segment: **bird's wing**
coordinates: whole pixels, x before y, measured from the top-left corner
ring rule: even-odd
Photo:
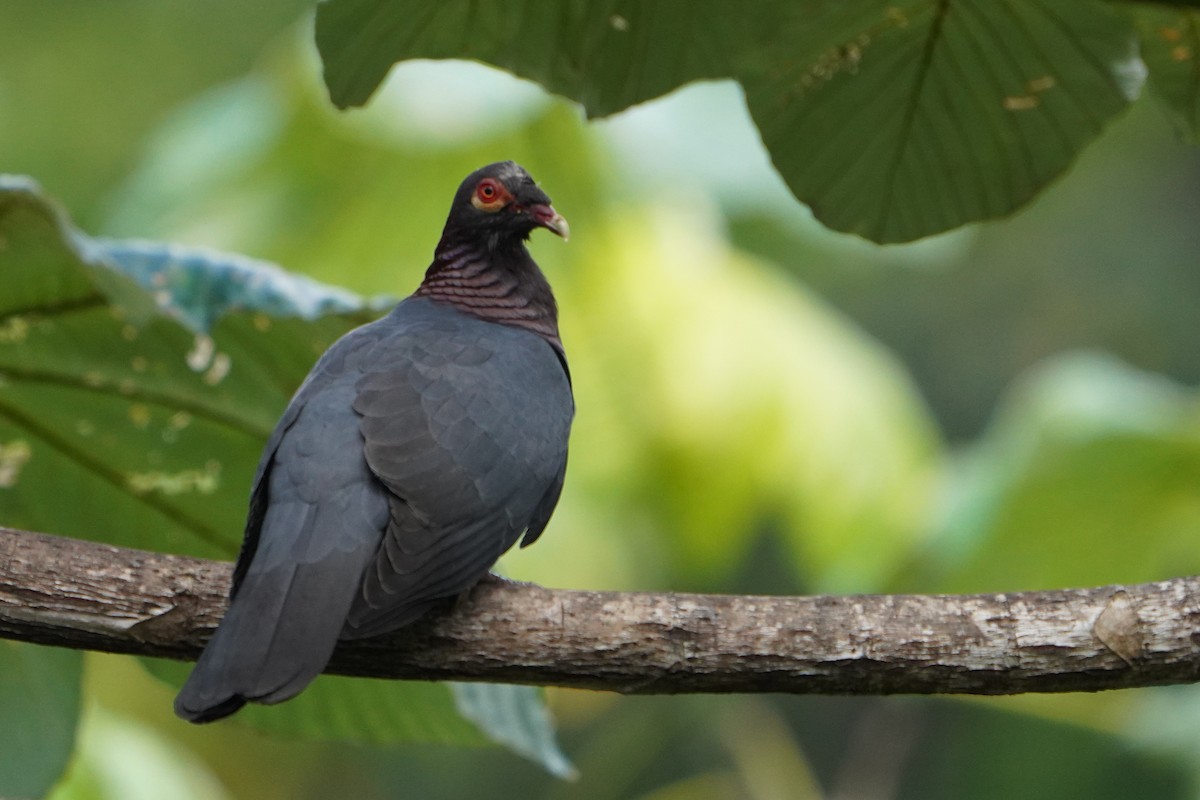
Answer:
[[[269,501],[269,478],[274,462],[276,452],[283,437],[295,422],[304,406],[304,401],[299,390],[276,425],[265,446],[253,481],[243,538],[231,582],[230,597],[235,597],[257,549]]]
[[[177,713],[196,722],[229,715],[247,701],[278,702],[294,695],[323,670],[332,652],[368,562],[373,558],[389,518],[387,493],[365,466],[357,416],[351,408],[363,353],[376,338],[369,330],[343,339],[325,355],[293,399],[266,448],[253,491],[245,545],[237,567],[237,588],[226,614],[176,701]]]
[[[564,484],[566,468],[566,458],[564,457],[561,468],[534,510],[534,515],[523,536],[520,544],[522,548],[527,547],[536,541],[544,530],[560,498]]]
[[[366,462],[390,493],[390,521],[377,554],[365,577],[344,635],[367,636],[411,622],[439,600],[467,591],[526,530],[544,527],[558,494],[573,406],[567,378],[550,345],[531,333],[476,320],[448,309],[404,330],[402,343],[381,342],[359,382],[354,408],[360,414]]]

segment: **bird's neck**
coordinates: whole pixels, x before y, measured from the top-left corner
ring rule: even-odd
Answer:
[[[503,243],[456,242],[443,237],[435,252],[434,258],[415,294],[453,307],[483,320],[526,329],[543,337],[561,353],[562,346],[558,328],[556,303],[548,282],[520,240]]]

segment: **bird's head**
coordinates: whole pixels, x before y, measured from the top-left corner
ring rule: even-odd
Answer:
[[[510,160],[488,165],[470,174],[460,186],[455,196],[443,235],[443,241],[476,238],[487,241],[492,249],[506,241],[523,242],[535,228],[543,227],[567,240],[570,229],[565,219],[552,207],[550,199],[537,185],[524,168]]]

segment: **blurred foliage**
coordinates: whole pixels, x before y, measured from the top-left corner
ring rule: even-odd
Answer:
[[[1141,56],[1150,69],[1151,79],[1161,97],[1165,100],[1164,105],[1181,134],[1194,143],[1200,143],[1200,87],[1197,83],[1197,59],[1200,52],[1200,10],[1177,10],[1151,6],[1138,11],[1136,18],[1141,34]]]
[[[213,263],[212,249],[248,254],[362,295],[405,295],[421,278],[457,180],[484,162],[510,157],[529,167],[574,226],[569,246],[540,236],[531,246],[556,288],[580,406],[566,492],[546,537],[503,563],[511,576],[563,587],[752,592],[1002,590],[1162,578],[1197,570],[1200,368],[1195,310],[1200,304],[1200,157],[1174,142],[1181,101],[1142,102],[1107,128],[1069,176],[1012,219],[901,247],[880,248],[822,230],[771,173],[751,122],[728,86],[698,86],[596,125],[527,84],[471,64],[401,65],[366,110],[335,114],[322,96],[308,22],[266,40],[297,12],[284,2],[247,12],[229,5],[13,3],[0,14],[0,171],[30,173],[66,204],[96,253],[124,258],[186,292],[187,263]],[[563,748],[582,776],[567,784],[504,751],[387,743],[397,735],[447,740],[418,698],[409,717],[368,695],[347,718],[306,715],[299,701],[261,711],[262,718],[191,728],[170,715],[171,689],[129,658],[88,655],[78,751],[56,797],[127,798],[157,780],[186,797],[538,797],[542,799],[1059,796],[1187,798],[1200,792],[1200,694],[1193,687],[989,700],[768,697],[630,698],[552,690]],[[15,470],[50,499],[30,506],[0,487],[0,522],[205,554],[233,554],[258,441],[319,348],[352,321],[335,315],[313,323],[234,310],[212,330],[213,353],[229,353],[230,372],[211,388],[177,356],[197,347],[194,330],[151,310],[135,353],[119,319],[56,317],[46,337],[3,348],[6,403],[24,391],[16,367],[61,377],[103,368],[115,393],[85,395],[108,449],[77,440],[77,453],[129,459],[119,469],[143,471],[170,418],[154,416],[139,435],[120,382],[134,380],[231,416],[255,414],[244,436],[196,437],[222,465],[220,503],[186,494],[162,499],[157,512],[103,506],[114,487],[50,458],[44,440],[9,448],[27,433],[0,411],[0,479]],[[28,214],[0,252],[0,271],[28,269],[0,298],[7,327],[20,292],[42,292],[45,263],[12,259],[55,232]],[[23,415],[63,442],[80,433],[57,394],[24,399]],[[396,733],[356,744],[311,739],[374,714]],[[55,679],[46,721],[64,720],[78,681]],[[1,670],[0,698],[30,691],[11,669]],[[1170,44],[1174,21],[1153,22],[1142,34]],[[1164,97],[1181,75],[1154,68],[1150,77]],[[12,750],[0,751],[0,779],[15,774]],[[136,237],[184,245],[166,250],[127,242]],[[62,765],[62,736],[41,763]],[[214,538],[197,537],[187,519],[202,519]],[[139,354],[167,371],[135,370]]]
[[[1200,294],[1196,253],[1200,251],[1200,193],[1200,152],[1178,142],[1162,121],[1157,102],[1143,102],[1082,156],[1070,179],[1045,191],[1025,212],[1004,222],[960,231],[904,248],[869,248],[853,241],[814,234],[812,220],[779,204],[743,203],[731,209],[734,242],[784,267],[829,298],[906,362],[949,438],[962,442],[981,433],[1007,385],[1024,371],[1068,348],[1102,349],[1141,369],[1163,373],[1189,383],[1200,383],[1200,351],[1195,346],[1195,300]]]
[[[945,591],[1003,591],[1150,581],[1174,574],[1200,573],[1200,490],[1200,392],[1184,389],[1159,376],[1135,373],[1109,357],[1081,354],[1048,362],[1016,385],[981,442],[963,456],[950,478],[951,502],[942,523],[942,536],[930,547],[949,570]]]
[[[118,797],[124,800],[159,800],[167,796],[175,800],[228,800],[233,797],[199,758],[174,743],[156,736],[152,730],[134,721],[94,707],[86,714],[80,729],[78,751],[64,779],[48,796],[52,800],[99,800]]]
[[[37,175],[53,195],[64,200],[88,229],[101,200],[141,157],[141,141],[180,103],[198,91],[246,72],[258,59],[267,43],[311,4],[306,0],[281,0],[245,7],[237,0],[215,0],[197,5],[178,0],[124,0],[99,10],[85,0],[51,3],[34,0],[7,0],[0,12],[0,52],[4,63],[0,73],[0,171]],[[69,131],[62,128],[66,120],[76,121]]]
[[[79,714],[83,653],[0,640],[0,737],[5,743],[3,761],[4,769],[0,769],[0,796],[7,798],[41,797],[54,785],[64,770],[73,751]]]

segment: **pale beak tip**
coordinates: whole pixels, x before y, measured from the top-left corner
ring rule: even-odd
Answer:
[[[570,232],[570,228],[569,224],[565,218],[556,214],[549,229],[559,235],[565,242],[569,240]]]
[[[550,205],[539,204],[531,207],[529,211],[537,224],[560,236],[565,241],[569,239],[570,229],[568,222]]]

